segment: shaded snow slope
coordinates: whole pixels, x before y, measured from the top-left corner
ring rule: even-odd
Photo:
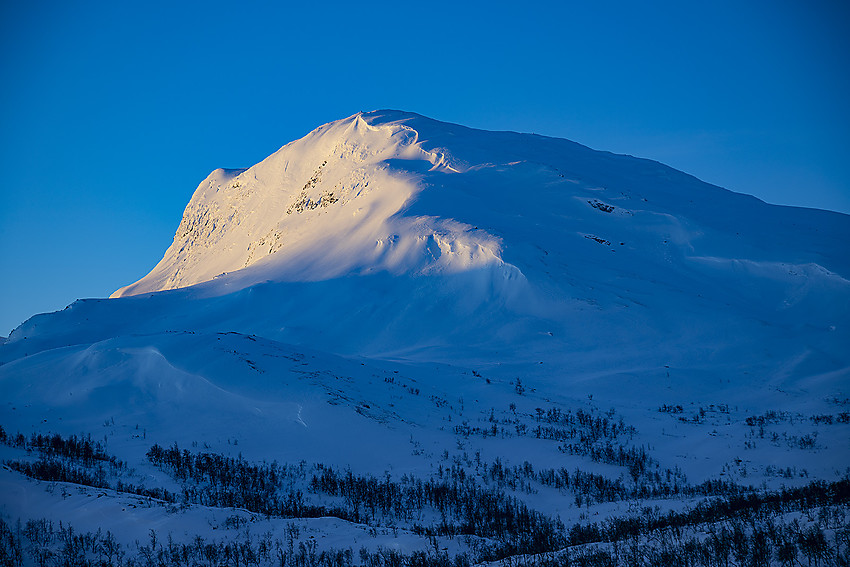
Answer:
[[[559,488],[535,480],[526,490],[497,485],[493,471],[562,469],[575,477],[583,471],[630,489],[649,484],[713,481],[774,488],[842,478],[850,466],[850,217],[832,212],[775,206],[710,185],[656,162],[598,151],[564,140],[525,134],[479,131],[397,111],[377,111],[326,124],[246,170],[217,170],[200,184],[184,214],[173,243],[151,273],[108,298],[79,300],[61,311],[33,316],[0,343],[0,424],[6,432],[89,435],[130,466],[125,481],[180,492],[181,485],[144,457],[153,444],[289,464],[310,472],[319,463],[381,479],[435,478],[450,470],[501,490],[566,525],[643,512],[644,506],[680,510],[694,503],[681,495],[649,498],[625,491],[615,500],[592,499],[575,484]],[[227,524],[248,516],[255,532],[291,533],[295,522],[304,529],[302,540],[355,548],[427,549],[431,544],[408,524],[375,517],[363,524],[336,518],[264,518],[233,508],[188,504],[179,509],[126,493],[40,484],[7,467],[0,471],[0,520],[47,518],[83,529],[112,528],[127,546],[154,527],[182,542],[197,536],[239,538]],[[0,459],[36,459],[22,448],[0,444]],[[646,455],[643,473],[613,454]],[[305,479],[297,488],[311,501],[323,502]],[[451,551],[473,544],[456,536],[442,541]]]
[[[506,383],[522,375],[548,400],[557,393],[579,396],[604,389],[613,403],[651,407],[665,391],[717,402],[731,396],[761,408],[769,391],[794,407],[809,399],[845,399],[850,369],[850,260],[850,218],[839,213],[775,206],[710,185],[655,162],[593,150],[569,141],[525,134],[479,131],[399,111],[377,111],[326,124],[246,170],[217,170],[200,185],[187,208],[171,247],[149,276],[115,293],[116,298],[79,301],[60,312],[35,316],[16,329],[0,348],[4,394],[24,401],[44,375],[74,381],[83,356],[86,376],[122,400],[172,404],[181,388],[197,391],[199,399],[216,399],[219,414],[241,406],[227,385],[208,386],[209,372],[183,362],[168,338],[195,332],[208,338],[233,331],[290,348],[411,364],[449,364],[463,372],[470,368]],[[234,370],[237,381],[258,379],[251,369]],[[192,395],[176,405],[191,404]]]

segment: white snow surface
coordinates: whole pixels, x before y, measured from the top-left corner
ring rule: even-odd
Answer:
[[[246,170],[216,170],[199,186],[185,212],[171,247],[153,271],[140,281],[115,292],[114,298],[193,285],[257,264],[263,267],[238,280],[240,286],[270,278],[279,281],[319,281],[366,271],[385,271],[395,274],[453,273],[498,265],[506,277],[516,272],[500,261],[500,239],[457,220],[422,214],[405,215],[403,209],[415,199],[434,174],[458,173],[461,166],[431,140],[421,138],[419,120],[400,113],[361,114],[320,127],[301,140],[288,144],[260,163]]]
[[[775,410],[803,417],[849,411],[850,371],[850,216],[827,211],[776,206],[711,185],[653,161],[592,150],[570,141],[527,134],[479,131],[406,112],[384,110],[360,114],[324,125],[246,170],[216,170],[196,189],[165,256],[147,276],[104,299],[79,300],[61,312],[33,316],[0,345],[0,409],[6,431],[109,435],[109,449],[135,467],[150,444],[197,443],[257,460],[325,462],[373,474],[414,472],[428,476],[441,457],[466,453],[550,467],[580,467],[616,477],[624,471],[558,451],[545,440],[518,437],[458,440],[451,428],[463,421],[486,423],[491,412],[533,416],[537,407],[616,409],[664,466],[679,466],[695,483],[750,467],[748,482],[774,482],[767,467],[805,467],[810,477],[835,478],[850,466],[848,425],[788,429],[787,434],[819,433],[810,451],[765,442],[745,451],[745,417]],[[693,426],[657,410],[663,404],[681,404],[689,415],[701,407],[729,406]],[[578,512],[568,499],[538,495],[531,504],[567,519]],[[54,507],[41,495],[38,513],[69,509],[58,496]],[[0,497],[0,514],[21,508],[7,494]],[[18,482],[27,483],[3,472],[2,484]]]
[[[122,311],[118,321],[91,327],[98,340],[135,329],[147,332],[175,329],[234,330],[339,353],[433,361],[487,364],[552,357],[573,367],[606,352],[606,369],[647,364],[711,365],[729,361],[746,346],[775,349],[776,356],[805,360],[834,369],[847,364],[850,273],[848,216],[836,213],[767,205],[757,199],[723,190],[652,161],[595,151],[566,140],[524,134],[479,131],[400,111],[375,111],[328,123],[246,170],[216,170],[200,184],[185,211],[172,245],[148,276],[113,293],[114,298],[138,297],[165,290],[180,290],[144,301],[74,305],[70,311]],[[10,343],[44,334],[28,331],[38,317],[11,334]],[[64,335],[68,323],[61,315],[52,317]],[[134,305],[143,305],[144,318],[129,315]]]

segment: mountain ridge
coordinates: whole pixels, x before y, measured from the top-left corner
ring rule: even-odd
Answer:
[[[320,127],[301,139],[286,145],[255,166],[242,170],[216,170],[199,185],[170,247],[160,264],[145,278],[114,293],[112,297],[195,284],[241,269],[273,255],[287,255],[284,244],[297,245],[309,230],[300,217],[311,217],[363,201],[367,207],[382,207],[379,212],[353,224],[341,214],[323,224],[319,238],[335,231],[343,238],[360,240],[362,260],[346,267],[380,265],[380,252],[369,247],[388,243],[395,253],[402,249],[390,240],[414,231],[419,239],[428,239],[430,253],[440,248],[439,232],[450,235],[448,247],[469,227],[428,226],[429,210],[422,210],[416,227],[387,227],[389,218],[404,218],[404,210],[426,194],[443,181],[438,173],[478,170],[508,165],[548,168],[554,174],[558,167],[529,158],[546,158],[538,149],[521,151],[530,140],[558,146],[546,149],[550,155],[567,147],[581,155],[570,158],[585,167],[590,162],[602,160],[604,168],[625,160],[633,168],[648,168],[657,180],[672,176],[689,181],[703,193],[721,192],[725,199],[735,195],[653,162],[593,150],[565,140],[508,132],[492,133],[438,122],[412,113],[377,111],[362,113]],[[194,254],[184,249],[215,246],[223,241],[212,253],[196,252],[205,268],[198,274],[185,274]],[[282,279],[323,279],[344,274],[346,269],[326,269],[317,273],[290,273]],[[463,248],[480,246],[485,257],[499,258],[498,234],[486,244],[465,242]],[[363,192],[370,185],[380,187],[380,198],[369,199]],[[391,271],[405,271],[404,260],[384,266]],[[586,184],[579,177],[568,181],[592,188],[595,178]],[[503,149],[505,136],[514,141],[515,148]],[[446,148],[445,138],[453,138],[454,148]],[[733,199],[757,202],[753,197],[737,196]],[[346,260],[337,256],[333,264],[346,265]],[[305,164],[296,172],[286,170],[298,167],[297,160]],[[390,171],[388,178],[371,179]],[[635,176],[629,172],[629,183],[634,184]],[[436,215],[436,220],[457,217]],[[218,192],[227,193],[226,197],[215,198]],[[264,207],[264,216],[253,209]],[[568,178],[563,172],[556,172],[561,179]],[[493,198],[505,198],[508,190]],[[699,214],[693,206],[688,215]],[[469,135],[464,139],[457,139],[459,133]],[[388,163],[401,165],[394,171]],[[377,165],[379,171],[364,172]],[[482,156],[482,147],[492,155]],[[338,161],[328,166],[328,157]],[[667,200],[672,191],[661,194]],[[418,264],[408,257],[407,264]]]
[[[195,191],[167,253],[147,277],[112,294],[122,300],[170,290],[166,296],[116,305],[85,302],[40,323],[28,322],[10,335],[7,353],[17,352],[16,342],[24,336],[54,344],[97,312],[122,312],[121,321],[88,328],[91,337],[106,337],[110,332],[153,333],[179,327],[252,333],[293,344],[318,342],[334,353],[451,362],[540,358],[554,364],[573,364],[588,352],[604,352],[611,371],[640,357],[700,365],[697,344],[707,342],[737,354],[725,361],[731,368],[763,365],[763,358],[742,355],[736,343],[762,345],[765,334],[784,336],[771,350],[779,359],[806,352],[797,331],[781,331],[805,325],[827,349],[824,359],[843,365],[840,343],[847,336],[848,298],[850,263],[840,244],[850,225],[845,215],[775,206],[707,184],[656,162],[593,150],[570,141],[534,135],[476,130],[398,111],[374,111],[331,122],[290,143],[249,169],[215,170]],[[621,345],[654,345],[655,355]],[[734,341],[722,338],[727,329],[739,329]],[[140,318],[136,306],[150,315]]]

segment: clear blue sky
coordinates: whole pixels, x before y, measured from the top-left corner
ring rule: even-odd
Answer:
[[[850,211],[850,12],[845,1],[582,2],[534,2],[523,2],[97,2],[3,2],[0,6],[0,168],[0,334],[4,335],[32,314],[59,309],[79,297],[102,297],[144,275],[163,255],[195,186],[215,167],[247,167],[318,125],[365,109],[398,108],[478,128],[525,131],[568,138],[592,147],[656,159],[710,182],[775,203]]]

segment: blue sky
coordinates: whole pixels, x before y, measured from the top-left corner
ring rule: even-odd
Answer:
[[[321,124],[363,110],[392,107],[474,127],[529,132],[568,138],[595,148],[656,159],[715,184],[775,203],[850,211],[850,33],[850,8],[839,0],[738,2],[455,2],[451,3],[351,2],[5,2],[0,5],[0,164],[4,177],[0,191],[0,334],[4,335],[32,314],[60,309],[78,297],[102,297],[144,275],[162,256],[196,185],[215,167],[247,167]]]

